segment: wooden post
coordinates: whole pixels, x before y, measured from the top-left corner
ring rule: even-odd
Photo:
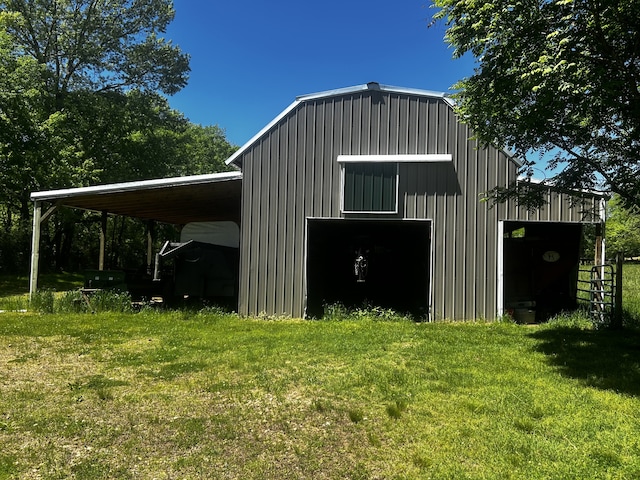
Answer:
[[[100,243],[99,250],[99,255],[98,270],[104,270],[105,252],[106,248],[107,223],[107,212],[103,211],[101,218]]]
[[[34,204],[33,223],[32,238],[31,261],[30,281],[29,288],[29,297],[31,298],[37,289],[38,279],[39,258],[40,242],[41,216],[41,203],[35,200]]]
[[[153,246],[155,238],[155,223],[153,220],[149,220],[147,224],[147,274],[151,274],[153,271]]]
[[[51,206],[43,215],[42,213],[41,202],[35,200],[34,204],[31,257],[31,265],[29,285],[29,297],[30,299],[37,289],[39,270],[39,260],[40,240],[42,224],[47,221],[50,216],[58,209],[57,205]]]
[[[619,253],[616,258],[615,288],[614,303],[614,311],[611,326],[613,328],[622,328],[622,318],[623,276],[623,257]]]
[[[598,266],[602,265],[604,260],[603,257],[603,232],[602,223],[597,223],[596,226],[595,250],[594,265]]]

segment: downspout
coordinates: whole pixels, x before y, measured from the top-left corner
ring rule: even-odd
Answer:
[[[504,221],[500,220],[498,223],[496,264],[497,268],[497,286],[496,284],[497,292],[497,315],[499,319],[505,314],[504,303]]]

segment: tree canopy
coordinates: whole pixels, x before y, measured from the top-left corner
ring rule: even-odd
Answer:
[[[189,56],[163,36],[174,15],[172,0],[0,0],[0,229],[0,269],[28,249],[27,232],[30,227],[30,192],[227,170],[223,160],[236,149],[227,142],[223,130],[218,127],[194,125],[181,113],[170,108],[166,96],[176,93],[186,85],[189,72]],[[43,233],[43,242],[49,243],[56,263],[69,261],[70,238],[90,230],[82,226],[86,215],[75,212],[58,212]]]
[[[16,17],[0,11],[0,203],[10,202],[16,192],[22,189],[30,177],[36,174],[33,170],[38,167],[33,162],[33,154],[43,147],[41,125],[47,117],[45,112],[47,99],[42,68],[33,58],[21,55],[18,47],[6,30],[6,25]]]
[[[186,85],[189,68],[189,57],[169,41],[160,36],[174,17],[172,2],[167,0],[2,0],[0,6],[4,10],[20,14],[9,29],[25,53],[47,68],[51,92],[57,95],[79,90],[99,91],[131,89],[135,88],[172,94],[178,91]]]
[[[155,177],[168,173],[157,157],[157,150],[139,148],[142,143],[157,145],[159,136],[168,131],[187,128],[187,122],[178,112],[171,112],[162,94],[174,94],[187,84],[190,57],[161,36],[174,15],[171,0],[0,0],[0,70],[3,75],[0,97],[0,121],[8,125],[0,140],[0,163],[5,167],[0,178],[0,191],[9,211],[17,210],[23,219],[29,216],[29,191]],[[163,157],[170,157],[173,152],[167,151]]]
[[[521,173],[531,175],[536,162],[546,163],[550,172],[546,182],[560,187],[609,191],[618,194],[625,205],[640,205],[640,56],[640,0],[540,0],[536,1],[476,0],[433,0],[438,10],[434,20],[447,23],[446,40],[453,47],[454,56],[473,55],[477,60],[474,74],[455,85],[457,108],[463,120],[469,123],[480,141],[510,148],[526,162]],[[498,200],[519,194],[515,184],[508,189],[498,189],[490,193]]]
[[[634,206],[626,209],[621,203],[619,196],[615,195],[608,203],[608,217],[606,227],[606,235],[607,255],[611,258],[619,254],[624,257],[640,257],[640,209]]]

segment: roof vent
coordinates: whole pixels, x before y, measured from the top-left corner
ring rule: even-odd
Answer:
[[[380,84],[377,82],[370,82],[368,83],[367,84],[367,89],[379,91],[380,89]]]

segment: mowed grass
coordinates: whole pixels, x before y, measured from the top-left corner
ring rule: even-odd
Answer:
[[[624,320],[629,324],[640,327],[640,263],[626,263],[623,267],[623,300]]]
[[[622,331],[596,330],[576,313],[539,326],[479,322],[423,324],[366,317],[326,321],[247,319],[211,312],[144,312],[136,314],[56,315],[9,313],[0,314],[0,479],[59,478],[96,479],[206,478],[249,479],[307,478],[311,479],[618,478],[640,478],[640,333],[632,327]],[[624,302],[626,326],[640,326],[640,265],[625,265]],[[25,296],[12,286],[0,293],[7,306],[24,304]],[[65,279],[51,281],[62,288]]]
[[[427,324],[366,318],[336,321],[242,319],[233,315],[143,312],[138,314],[59,315],[3,314],[0,318],[0,478],[97,478],[354,479],[484,478],[543,479],[640,478],[640,336],[633,331],[595,331],[575,317],[536,327],[501,323],[443,323]]]

